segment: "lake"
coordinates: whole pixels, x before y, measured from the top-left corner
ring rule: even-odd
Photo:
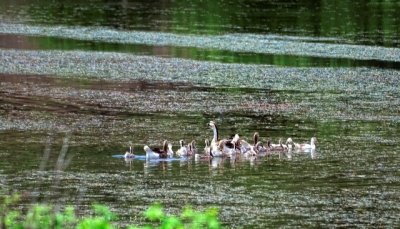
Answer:
[[[328,1],[196,1],[109,1],[105,0],[71,1],[6,0],[0,3],[0,180],[1,193],[22,193],[21,208],[27,208],[37,202],[59,205],[74,204],[79,214],[86,214],[93,203],[107,204],[118,216],[120,226],[145,223],[142,212],[155,201],[161,202],[169,214],[177,214],[186,203],[200,210],[213,206],[218,207],[220,221],[229,228],[324,227],[398,227],[400,223],[400,138],[400,3],[393,1],[334,2]],[[144,155],[143,145],[159,146],[167,139],[177,151],[181,138],[187,142],[195,139],[200,150],[204,147],[204,139],[212,139],[212,130],[206,126],[211,119],[215,121],[223,138],[239,133],[242,138],[250,142],[255,131],[259,132],[262,141],[292,138],[295,142],[306,143],[314,136],[318,139],[316,152],[310,153],[290,152],[248,159],[215,158],[208,160],[185,159],[168,162],[128,160],[112,156],[123,154],[131,144],[136,154]]]

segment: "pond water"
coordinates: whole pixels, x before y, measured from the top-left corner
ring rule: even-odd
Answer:
[[[20,207],[25,208],[37,202],[49,202],[57,205],[72,204],[78,206],[78,213],[87,213],[92,203],[102,203],[110,206],[120,217],[118,224],[145,223],[141,212],[155,201],[160,201],[169,213],[178,213],[184,204],[189,204],[200,210],[213,205],[219,208],[221,222],[229,228],[302,227],[395,227],[400,225],[400,148],[399,144],[400,120],[400,4],[396,1],[333,2],[329,1],[181,1],[55,1],[8,0],[0,2],[0,186],[3,193],[21,192],[23,197]],[[160,146],[165,138],[177,149],[180,139],[187,141],[196,140],[201,150],[205,138],[212,138],[212,131],[206,125],[211,119],[217,122],[222,138],[238,133],[248,141],[256,130],[264,141],[291,138],[298,142],[309,142],[314,135],[318,138],[317,151],[312,153],[285,153],[250,159],[181,160],[169,162],[127,161],[111,156],[124,153],[131,143],[136,154],[144,154],[143,145]]]

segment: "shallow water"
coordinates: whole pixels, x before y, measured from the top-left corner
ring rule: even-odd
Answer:
[[[168,213],[178,213],[185,202],[200,210],[212,205],[219,207],[221,221],[228,227],[330,227],[345,226],[368,227],[395,227],[399,225],[400,199],[399,148],[400,112],[399,29],[398,3],[394,1],[336,4],[320,1],[311,4],[300,1],[279,2],[183,1],[176,2],[82,1],[57,2],[35,1],[1,1],[0,48],[0,186],[4,193],[18,192],[23,193],[22,208],[39,201],[63,205],[69,203],[77,205],[79,214],[87,212],[94,202],[108,204],[120,217],[119,224],[144,223],[141,212],[156,200],[162,201]],[[318,138],[317,151],[312,153],[295,152],[250,159],[218,159],[199,161],[193,159],[168,162],[127,161],[111,156],[124,153],[130,143],[137,154],[144,154],[142,145],[159,146],[165,138],[173,143],[175,151],[181,138],[188,142],[195,138],[201,150],[204,139],[212,137],[212,131],[206,127],[209,120],[216,120],[222,138],[238,133],[250,142],[254,132],[258,131],[263,141],[291,137],[297,142],[308,142],[313,135]],[[210,10],[197,10],[200,5]]]

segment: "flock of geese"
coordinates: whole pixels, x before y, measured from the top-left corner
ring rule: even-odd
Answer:
[[[213,136],[211,142],[205,139],[205,147],[203,152],[197,149],[195,140],[194,140],[186,146],[183,140],[180,140],[180,148],[174,153],[172,148],[172,144],[165,140],[163,144],[163,148],[151,148],[145,144],[144,149],[146,153],[146,158],[147,160],[167,158],[173,158],[175,154],[178,157],[186,157],[195,156],[196,159],[210,159],[216,157],[231,157],[242,156],[246,157],[257,156],[266,156],[276,152],[286,152],[293,149],[304,152],[308,151],[315,150],[317,141],[315,137],[311,138],[310,144],[305,143],[301,144],[296,143],[289,137],[284,144],[280,139],[278,144],[274,144],[269,141],[265,144],[260,141],[258,132],[255,132],[253,136],[253,143],[250,143],[240,138],[237,133],[233,137],[224,139],[219,139],[218,128],[214,121],[210,121],[208,125],[213,131]],[[129,147],[129,151],[125,152],[124,158],[135,158],[135,155],[132,150],[132,147]]]

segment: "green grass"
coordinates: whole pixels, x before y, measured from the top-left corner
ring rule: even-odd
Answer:
[[[93,214],[81,217],[77,217],[73,206],[66,206],[63,211],[56,212],[52,206],[45,204],[39,204],[32,206],[25,214],[20,210],[15,210],[14,205],[18,202],[20,198],[18,194],[13,195],[0,197],[0,228],[21,229],[61,229],[66,228],[89,229],[116,229],[120,227],[116,226],[118,224],[117,217],[107,206],[95,204],[93,206]],[[215,208],[210,208],[204,211],[197,211],[189,206],[184,207],[180,215],[169,215],[165,214],[161,203],[154,203],[143,213],[148,223],[144,226],[132,225],[125,227],[128,229],[136,229],[143,228],[147,229],[154,228],[170,229],[175,228],[192,228],[190,229],[204,228],[217,229],[222,227],[218,219],[218,210]]]

